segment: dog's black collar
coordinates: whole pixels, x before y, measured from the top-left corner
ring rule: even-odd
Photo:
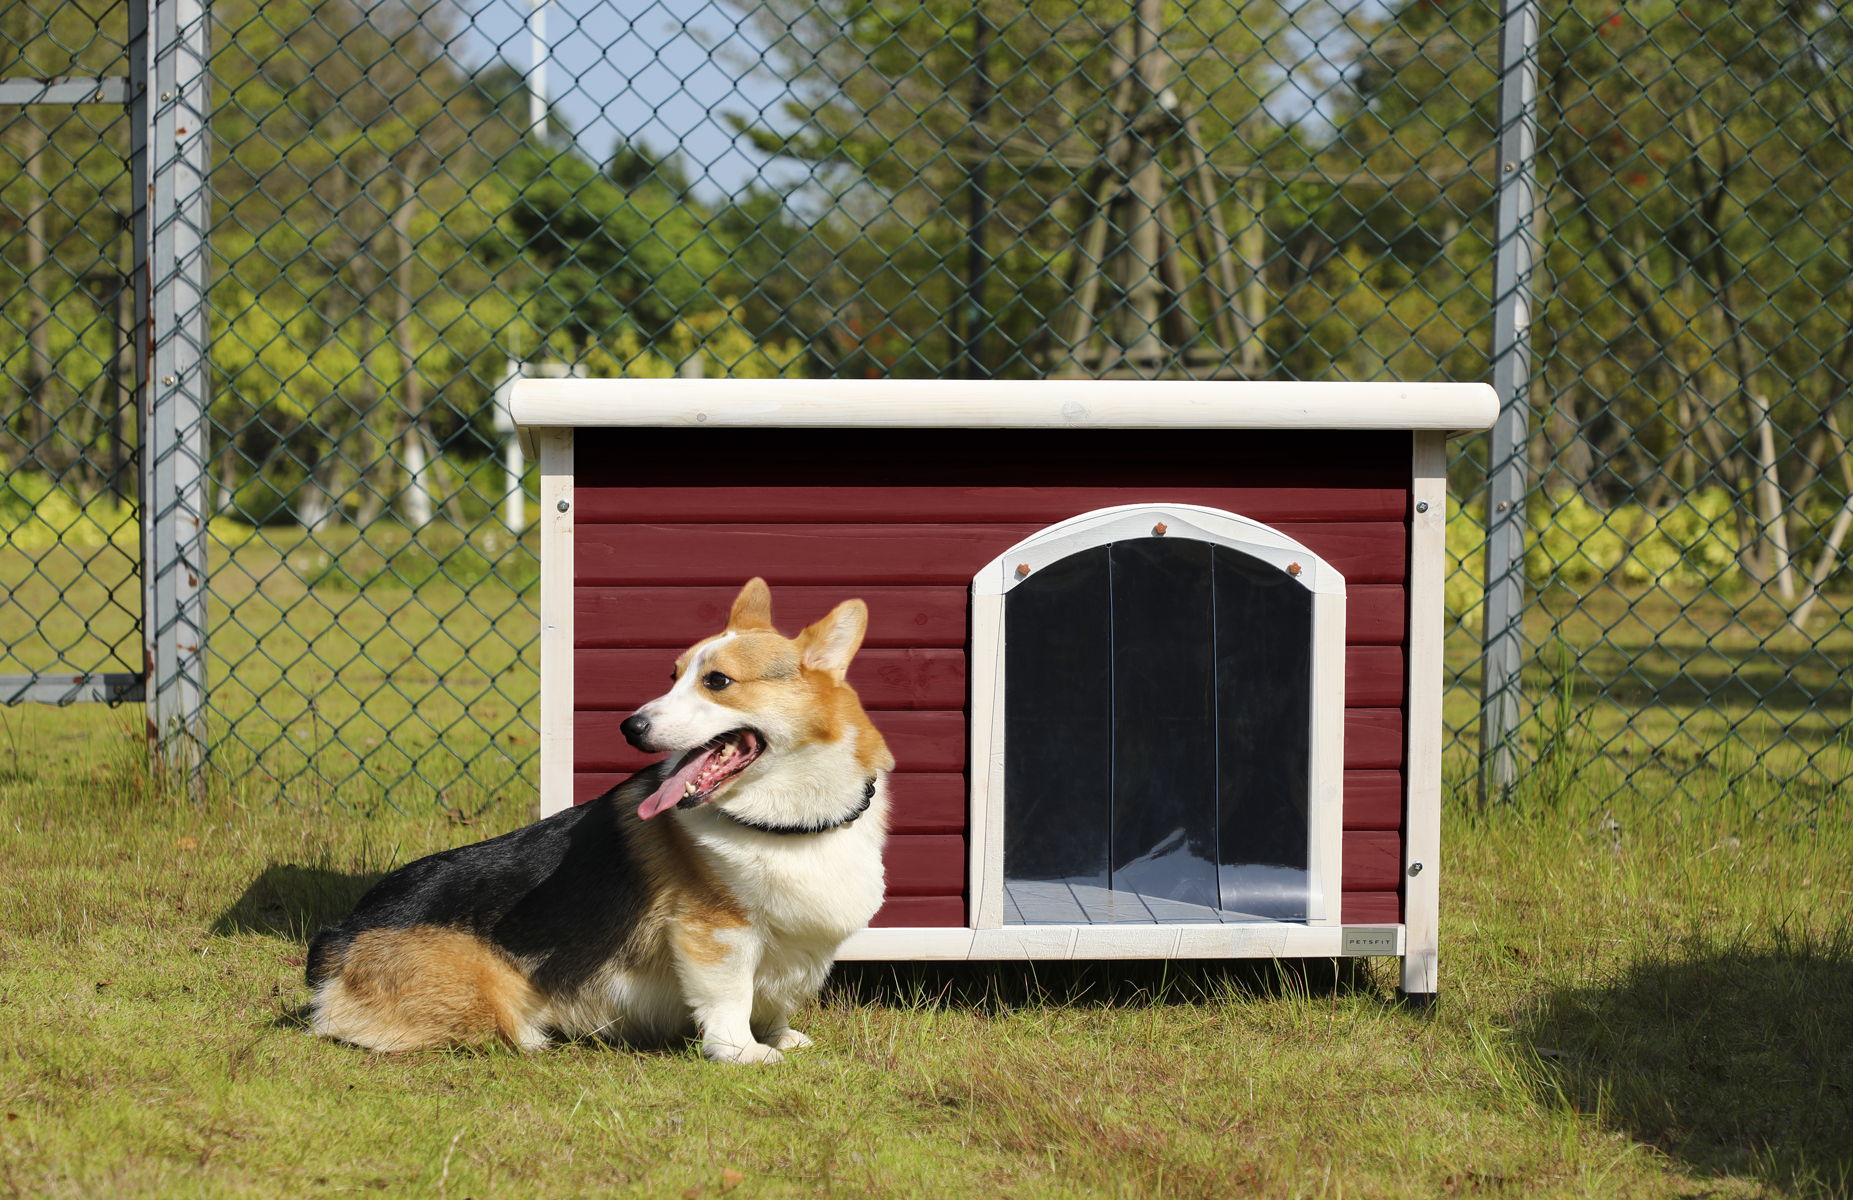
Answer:
[[[871,777],[866,783],[863,795],[855,808],[842,817],[831,821],[799,825],[784,825],[767,823],[735,815],[722,808],[714,809],[720,816],[741,827],[764,833],[778,835],[802,835],[820,833],[843,827],[854,822],[867,811],[871,804],[876,791],[876,777]]]

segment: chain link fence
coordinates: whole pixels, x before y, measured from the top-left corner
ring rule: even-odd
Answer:
[[[4,362],[4,434],[0,436],[0,556],[0,700],[139,698],[142,663],[138,561],[138,421],[136,416],[128,121],[121,97],[82,86],[82,77],[126,77],[129,33],[125,10],[46,5],[40,10],[0,4],[0,134],[0,362]]]
[[[868,0],[558,0],[542,11],[505,0],[216,0],[211,6],[207,725],[215,763],[296,801],[474,810],[533,790],[537,565],[527,527],[534,490],[497,399],[517,374],[1490,379],[1507,370],[1519,442],[1457,442],[1449,639],[1450,777],[1468,790],[1488,757],[1510,756],[1490,794],[1520,800],[1576,782],[1593,797],[1743,794],[1791,817],[1817,815],[1853,773],[1846,678],[1853,471],[1839,408],[1853,374],[1853,6],[1821,0],[1281,0],[1021,0],[1009,5]],[[45,697],[45,678],[141,672],[129,251],[131,134],[112,105],[1,105],[6,486],[0,497],[0,674]],[[0,79],[106,76],[129,36],[121,4],[0,0]]]

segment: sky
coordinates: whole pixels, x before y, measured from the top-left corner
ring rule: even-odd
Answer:
[[[772,163],[736,138],[719,117],[727,112],[751,115],[770,109],[786,96],[786,83],[766,71],[751,71],[735,60],[760,58],[765,48],[735,13],[718,4],[699,0],[550,0],[544,11],[550,53],[544,87],[556,117],[571,126],[583,151],[596,161],[605,161],[619,141],[642,141],[658,152],[679,147],[701,191],[731,192],[760,177],[783,183],[807,173],[796,163]],[[455,51],[472,68],[501,57],[524,71],[529,67],[528,0],[460,0],[456,11],[463,24]]]
[[[799,182],[810,173],[801,163],[769,160],[736,137],[722,120],[723,114],[770,115],[778,125],[776,107],[788,94],[786,82],[768,70],[751,68],[767,52],[762,36],[720,0],[549,0],[544,9],[549,56],[544,86],[555,116],[572,127],[581,150],[596,162],[606,161],[619,141],[641,141],[659,153],[678,147],[700,192],[730,194],[758,178],[777,185]],[[468,66],[478,67],[499,57],[526,71],[532,58],[526,26],[531,0],[453,0],[453,14],[462,24],[453,49]],[[1367,14],[1383,9],[1385,0],[1283,0],[1308,31],[1322,29],[1289,48],[1309,64],[1336,54],[1343,39],[1332,20],[1338,13]],[[1291,120],[1319,111],[1322,101],[1285,85],[1269,101]]]

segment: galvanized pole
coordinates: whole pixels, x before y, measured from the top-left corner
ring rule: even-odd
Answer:
[[[1504,0],[1501,39],[1492,380],[1500,401],[1500,414],[1489,436],[1489,476],[1485,578],[1480,794],[1482,804],[1504,801],[1517,778],[1515,740],[1519,723],[1523,642],[1525,498],[1528,490],[1529,396],[1530,365],[1529,332],[1533,309],[1530,285],[1536,235],[1537,51],[1539,35],[1538,0]]]
[[[530,375],[528,362],[510,360],[505,378],[495,392],[496,426],[504,435],[503,460],[505,478],[503,512],[504,524],[515,534],[520,535],[526,528],[526,501],[523,483],[526,467],[524,452],[509,409],[513,380]],[[527,80],[528,112],[528,134],[531,145],[538,152],[546,131],[547,109],[545,79],[548,51],[545,27],[546,0],[531,0],[527,26],[530,43],[530,68]]]
[[[130,4],[132,228],[134,250],[135,321],[141,427],[140,468],[143,610],[148,732],[156,762],[179,768],[196,794],[203,782],[206,747],[207,452],[209,403],[207,281],[209,246],[208,24],[205,0],[136,0]]]

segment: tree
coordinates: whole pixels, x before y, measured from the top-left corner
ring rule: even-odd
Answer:
[[[214,359],[222,380],[214,414],[227,434],[221,476],[230,485],[244,462],[277,463],[312,527],[337,518],[351,502],[357,520],[371,520],[383,500],[398,496],[414,526],[432,520],[437,438],[470,422],[501,364],[479,364],[515,319],[514,305],[494,272],[497,215],[512,199],[492,162],[521,138],[492,92],[445,57],[442,31],[425,14],[384,6],[362,12],[342,0],[303,0],[218,10],[230,36],[220,38],[212,67],[220,94],[214,125],[223,151],[213,179],[226,213],[215,229]]]
[[[1842,7],[1761,0],[1657,0],[1619,5],[1609,0],[1577,0],[1548,8],[1541,46],[1539,231],[1545,247],[1535,288],[1548,302],[1531,331],[1541,368],[1537,391],[1542,429],[1533,464],[1550,495],[1576,494],[1599,508],[1637,500],[1653,511],[1671,494],[1718,486],[1731,495],[1744,566],[1786,595],[1795,594],[1788,558],[1804,542],[1826,537],[1825,518],[1840,506],[1838,481],[1824,480],[1818,466],[1836,443],[1827,421],[1853,373],[1853,281],[1848,273],[1853,210],[1843,181],[1853,175],[1853,25]],[[1363,30],[1352,98],[1339,119],[1343,139],[1360,164],[1381,179],[1403,161],[1444,150],[1481,165],[1495,137],[1496,6],[1478,0],[1410,0]],[[1491,234],[1490,191],[1476,179],[1453,189],[1475,254],[1448,254],[1424,291],[1483,302]],[[1413,234],[1433,222],[1437,207],[1405,192],[1377,228]],[[1814,552],[1831,556],[1838,539],[1827,539]]]
[[[983,191],[1001,246],[988,248],[983,322],[1012,353],[998,355],[987,370],[1017,374],[1045,370],[1065,353],[1050,341],[1051,317],[1067,300],[1079,270],[1075,239],[1095,198],[1121,115],[1131,103],[1147,114],[1160,98],[1126,93],[1121,85],[1135,65],[1128,5],[1048,0],[975,12],[970,3],[897,3],[890,0],[776,1],[736,5],[743,18],[767,34],[780,71],[794,89],[778,123],[735,121],[760,149],[811,163],[816,183],[792,198],[792,209],[820,213],[794,251],[806,253],[820,365],[833,372],[943,373],[963,345],[954,313],[967,301],[970,192]],[[1161,46],[1173,98],[1223,175],[1217,202],[1230,206],[1230,227],[1245,235],[1256,225],[1252,194],[1242,197],[1232,182],[1274,154],[1286,165],[1304,159],[1286,116],[1270,110],[1263,98],[1282,81],[1291,22],[1280,4],[1199,3],[1167,6]],[[1185,253],[1186,284],[1204,270],[1203,257]],[[1252,282],[1261,267],[1258,256],[1246,265]]]

